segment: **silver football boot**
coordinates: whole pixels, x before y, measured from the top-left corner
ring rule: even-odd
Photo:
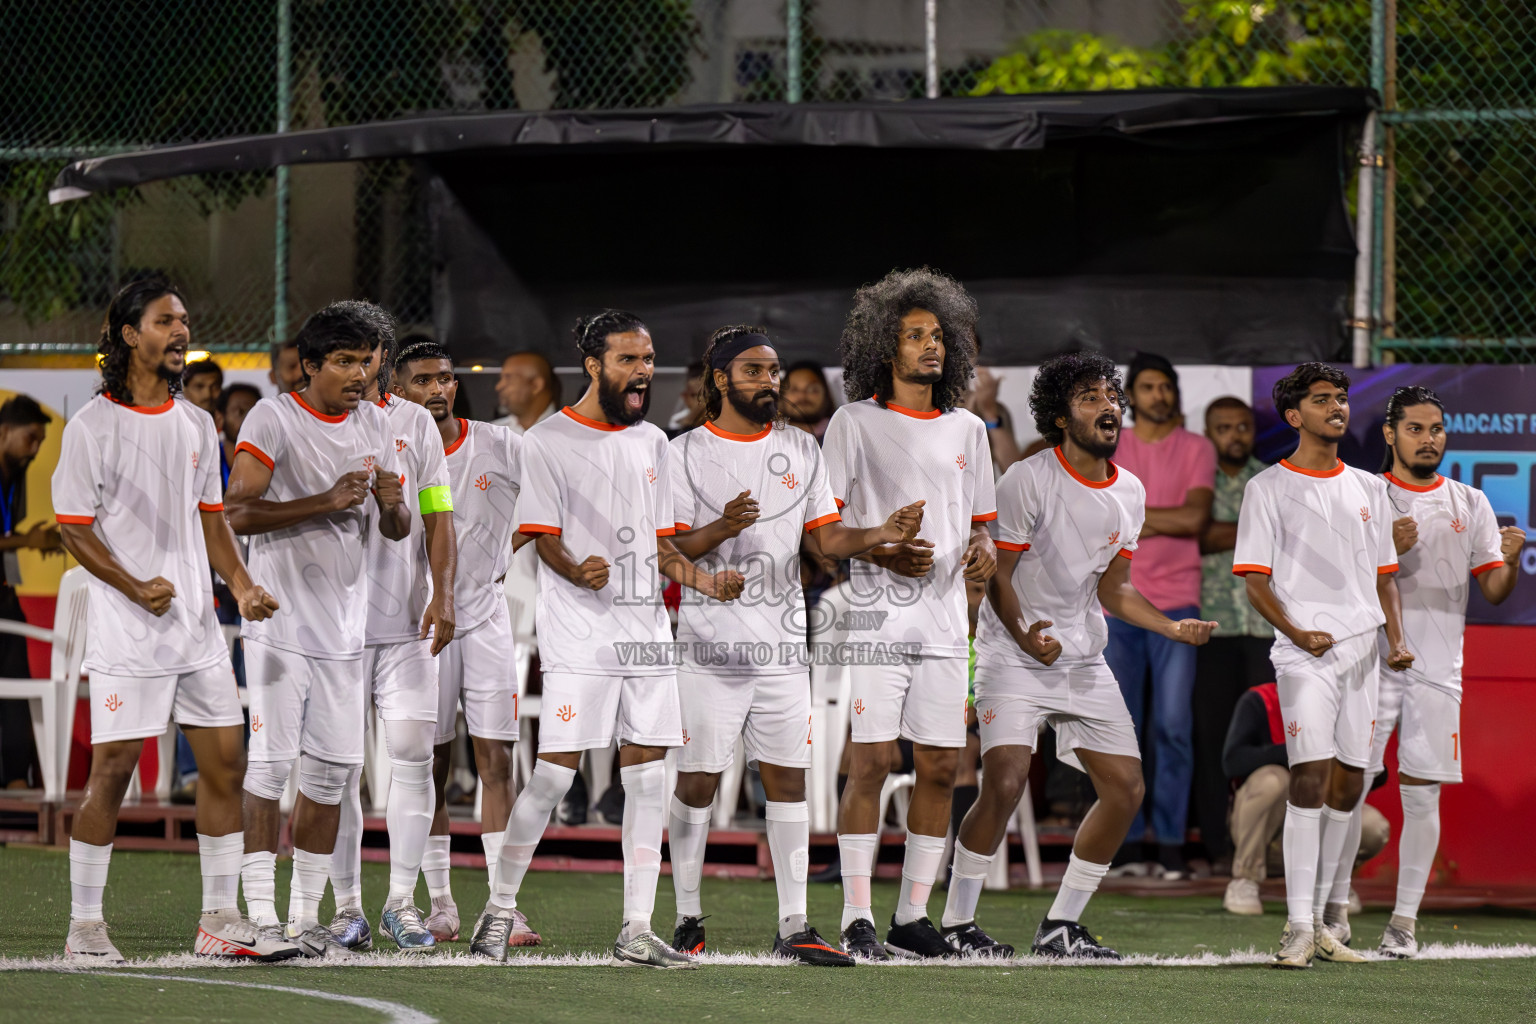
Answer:
[[[289,928],[288,938],[299,946],[301,953],[304,957],[343,961],[355,958],[358,955],[341,944],[334,933],[324,926],[316,925],[294,935]]]
[[[371,929],[367,918],[361,911],[351,908],[346,908],[337,911],[328,928],[343,947],[356,952],[365,952],[372,949],[373,943]]]
[[[613,949],[613,957],[618,966],[639,966],[666,969],[695,969],[698,965],[693,958],[674,949],[653,932],[647,931],[626,943],[616,940]]]
[[[1417,956],[1418,948],[1414,930],[1410,928],[1406,929],[1389,922],[1384,931],[1378,950],[1381,954],[1398,959],[1407,959]]]
[[[424,923],[419,910],[409,902],[398,907],[385,909],[382,915],[380,929],[383,934],[394,942],[404,952],[414,952],[432,949],[437,942]]]
[[[126,964],[126,959],[110,940],[104,921],[75,922],[71,921],[66,940],[65,954],[69,959],[107,964]]]
[[[507,957],[508,938],[515,924],[512,911],[492,912],[488,910],[480,915],[472,935],[471,944],[471,953],[504,962]]]

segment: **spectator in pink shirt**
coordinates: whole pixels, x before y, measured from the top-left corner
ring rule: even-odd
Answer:
[[[1132,583],[1155,607],[1174,620],[1198,617],[1202,575],[1199,537],[1208,522],[1213,501],[1216,453],[1209,439],[1183,428],[1177,373],[1169,361],[1158,355],[1138,353],[1130,364],[1126,391],[1134,429],[1122,432],[1115,461],[1136,476],[1146,488],[1146,518],[1131,570]],[[1193,773],[1192,702],[1197,650],[1111,617],[1105,657],[1120,685],[1150,765],[1144,811],[1136,817],[1116,862],[1130,874],[1140,870],[1146,813],[1150,815],[1158,847],[1157,867],[1164,878],[1183,878],[1188,871],[1182,856]]]

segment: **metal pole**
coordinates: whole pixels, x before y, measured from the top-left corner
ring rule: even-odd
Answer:
[[[1374,186],[1379,158],[1376,144],[1378,115],[1373,112],[1367,120],[1361,140],[1357,194],[1357,248],[1351,325],[1353,366],[1364,368],[1371,366],[1372,320],[1372,278],[1374,263]]]
[[[788,0],[786,20],[787,74],[787,100],[792,103],[802,102],[802,0]]]
[[[273,341],[278,344],[286,340],[288,317],[288,226],[289,167],[283,165],[276,168],[274,244],[275,248],[273,318]],[[291,106],[291,68],[292,52],[291,0],[277,0],[277,133],[285,133],[290,129]]]
[[[925,45],[926,97],[932,99],[937,98],[939,94],[939,73],[937,43],[937,0],[925,0]]]
[[[1373,182],[1371,193],[1371,242],[1370,246],[1371,282],[1370,317],[1371,346],[1370,361],[1376,362],[1380,355],[1384,267],[1383,256],[1384,192],[1381,167],[1375,166],[1370,169]],[[1385,93],[1386,13],[1386,0],[1372,0],[1371,41],[1371,84],[1379,96]],[[1372,134],[1372,147],[1380,154],[1382,140],[1380,118],[1371,118],[1367,127]]]
[[[1383,195],[1381,237],[1382,286],[1379,321],[1382,338],[1395,337],[1396,304],[1395,251],[1396,246],[1395,155],[1396,128],[1389,119],[1383,119],[1383,142],[1379,186]],[[1384,110],[1394,111],[1398,108],[1396,35],[1397,19],[1397,0],[1384,0],[1384,60],[1382,98]],[[1391,361],[1393,357],[1391,352],[1385,354],[1385,361]]]

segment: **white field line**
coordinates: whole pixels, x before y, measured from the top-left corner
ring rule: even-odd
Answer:
[[[299,958],[279,965],[285,970],[334,970],[352,968],[445,968],[598,967],[614,966],[607,954],[584,953],[559,955],[510,954],[505,964],[473,956],[465,952],[415,953],[363,953],[343,961]],[[1225,955],[1209,952],[1194,956],[1129,955],[1120,962],[1068,961],[1032,956],[1000,960],[892,961],[880,964],[860,965],[885,969],[980,969],[1005,967],[1217,967],[1264,964],[1272,953],[1252,948],[1232,951]],[[242,962],[204,958],[186,952],[136,960],[109,969],[98,963],[80,963],[61,956],[42,958],[0,958],[0,971],[104,972],[114,970],[240,969],[251,965]],[[1536,958],[1536,944],[1489,945],[1459,944],[1436,944],[1422,945],[1418,960],[1471,960]],[[767,954],[731,954],[709,953],[700,957],[700,966],[794,967],[794,962]],[[1390,958],[1365,949],[1362,953],[1373,962],[1392,962]]]
[[[178,975],[150,974],[97,970],[83,973],[98,974],[120,978],[192,983],[271,991],[348,1004],[381,1013],[392,1024],[437,1024],[436,1018],[407,1006],[386,1000],[332,993],[307,989],[250,982]]]

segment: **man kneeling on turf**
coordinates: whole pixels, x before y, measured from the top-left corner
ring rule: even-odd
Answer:
[[[1078,829],[1069,864],[1053,904],[1034,937],[1032,953],[1055,957],[1119,959],[1119,953],[1100,945],[1078,921],[1142,802],[1144,786],[1135,731],[1120,690],[1103,656],[1109,631],[1101,607],[1129,624],[1190,645],[1204,645],[1217,624],[1196,619],[1168,620],[1130,584],[1129,566],[1144,519],[1145,491],[1140,481],[1108,460],[1117,447],[1124,399],[1114,363],[1099,355],[1071,354],[1042,365],[1034,383],[1030,404],[1040,433],[1058,446],[1011,466],[998,483],[998,570],[990,582],[977,627],[976,708],[980,726],[984,775],[978,799],[960,826],[942,932],[953,949],[970,956],[1011,956],[1013,947],[993,940],[973,922],[987,868],[1021,796],[1041,724],[1055,726],[1060,760],[1087,772],[1099,797]]]

